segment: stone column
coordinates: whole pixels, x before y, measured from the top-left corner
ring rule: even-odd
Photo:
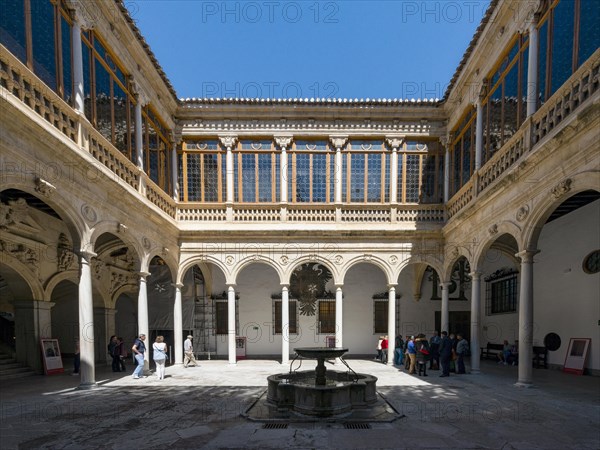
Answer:
[[[94,318],[94,332],[96,356],[96,362],[104,364],[112,363],[112,357],[107,352],[107,345],[110,336],[115,335],[115,316],[116,310],[114,309],[99,307],[93,308]]]
[[[483,110],[481,102],[481,99],[478,99],[475,104],[476,108],[476,135],[475,139],[476,143],[475,162],[475,171],[478,171],[481,167],[482,163],[483,147]]]
[[[527,109],[526,116],[528,117],[535,113],[537,108],[537,94],[538,89],[537,84],[538,80],[538,57],[539,45],[538,36],[537,21],[533,20],[529,26],[529,41],[528,62],[527,85]]]
[[[341,151],[343,146],[347,143],[348,136],[330,136],[330,142],[336,150],[335,158],[334,195],[334,200],[336,207],[336,221],[341,223],[342,186],[343,175],[342,172],[343,168]]]
[[[144,357],[144,372],[149,371],[149,349],[151,348],[149,330],[148,306],[147,287],[147,282],[146,278],[152,274],[148,272],[143,271],[138,273],[140,279],[139,283],[138,304],[138,336],[141,334],[145,334],[146,338],[145,344],[146,350]]]
[[[85,101],[83,63],[83,51],[81,35],[81,20],[76,13],[72,26],[72,44],[73,66],[73,79],[74,109],[84,115],[85,109]]]
[[[236,308],[235,291],[234,285],[229,285],[228,288],[228,358],[230,364],[236,364],[236,333],[235,312]]]
[[[481,292],[481,272],[477,271],[473,271],[470,275],[472,279],[471,304],[471,325],[470,329],[471,339],[470,345],[471,353],[471,373],[480,373],[480,354],[479,350],[480,346],[479,342],[481,308],[480,302]]]
[[[179,192],[178,169],[177,145],[177,141],[176,140],[173,144],[171,156],[172,180],[173,191],[172,192],[172,196],[175,201],[179,201]]]
[[[282,315],[281,319],[282,333],[282,365],[286,365],[289,364],[289,356],[290,352],[289,347],[289,285],[282,285],[282,302],[281,313]]]
[[[524,387],[530,387],[532,383],[533,333],[533,256],[539,252],[536,250],[525,250],[514,255],[521,259],[520,281],[519,304],[519,353],[518,376],[517,386]]]
[[[390,164],[390,203],[394,204],[398,202],[398,156],[398,149],[403,145],[404,141],[404,137],[397,137],[394,136],[390,137],[386,137],[387,145],[392,148],[392,152]]]
[[[343,295],[342,284],[336,284],[335,307],[335,321],[336,327],[335,329],[336,347],[343,347]],[[336,358],[335,362],[337,366],[342,363],[339,359],[340,358]]]
[[[79,329],[80,359],[81,363],[80,370],[80,382],[79,389],[90,389],[96,387],[95,376],[95,356],[94,333],[94,318],[91,267],[91,260],[97,254],[82,249],[79,254],[80,258],[79,306]]]
[[[444,158],[444,179],[443,190],[444,188],[443,197],[445,205],[449,201],[450,187],[450,162],[451,164],[450,155],[450,151],[449,146],[450,144],[449,137],[440,139],[442,145],[445,149]]]
[[[141,89],[137,83],[133,83],[133,88],[136,93],[135,116],[135,142],[136,164],[140,171],[144,172],[145,169],[144,164],[144,150],[143,127],[142,107],[149,103],[148,97]]]
[[[395,286],[397,285],[390,284],[388,287],[389,291],[388,304],[388,350],[387,365],[393,365],[394,357],[395,346],[396,320],[395,322],[396,314],[396,295]]]
[[[182,312],[182,296],[181,289],[184,285],[180,283],[174,283],[173,286],[175,289],[174,312],[174,364],[183,364],[183,335]]]
[[[280,192],[281,214],[281,221],[287,221],[288,188],[288,160],[287,149],[291,144],[294,136],[275,136],[274,139],[281,149],[280,170]]]
[[[237,136],[233,135],[227,135],[218,137],[221,143],[226,149],[226,186],[227,188],[226,197],[227,221],[233,221],[234,184],[234,167],[233,148],[237,140]]]
[[[441,282],[440,285],[442,291],[441,310],[441,331],[446,331],[449,333],[449,290],[450,282]]]
[[[16,357],[17,361],[30,367],[39,374],[43,374],[43,364],[41,356],[40,338],[52,338],[51,319],[51,309],[56,303],[33,300],[16,300],[12,302],[14,309],[14,317],[16,353]]]

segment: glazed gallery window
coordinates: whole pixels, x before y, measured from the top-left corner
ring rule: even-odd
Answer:
[[[282,334],[282,300],[273,300],[273,321],[274,325],[273,334]],[[289,334],[297,334],[298,315],[297,300],[289,300]]]
[[[335,179],[339,179],[341,171],[336,169],[335,162],[335,153],[328,145],[327,141],[313,141],[299,140],[294,142],[288,154],[288,166],[286,170],[289,196],[289,201],[293,203],[333,203],[334,199],[334,187]]]
[[[475,159],[475,143],[476,113],[474,108],[470,107],[467,112],[458,125],[452,132],[453,140],[450,147],[450,195],[455,194],[459,190],[468,182],[474,171]]]
[[[242,203],[254,203],[279,202],[280,176],[280,154],[271,140],[242,140],[234,154],[234,201]]]
[[[374,321],[374,333],[379,334],[386,334],[388,331],[388,307],[389,301],[386,299],[376,299],[373,301]]]
[[[319,300],[318,303],[317,329],[319,334],[330,334],[336,332],[335,317],[335,300]]]
[[[512,269],[502,269],[485,278],[486,284],[486,315],[502,314],[507,313],[513,313],[517,311],[518,288],[518,283],[517,272]]]
[[[72,77],[72,54],[71,31],[72,24],[69,11],[63,1],[37,0],[2,0],[0,19],[0,41],[5,47],[31,70],[49,87],[56,92],[68,103],[72,103],[73,82]]]
[[[226,198],[226,153],[215,139],[207,141],[186,141],[178,153],[178,171],[179,184],[182,188],[179,195],[181,201],[198,202],[224,202]]]

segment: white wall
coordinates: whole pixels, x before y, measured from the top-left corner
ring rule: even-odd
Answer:
[[[600,371],[600,328],[598,322],[600,318],[600,274],[586,274],[582,268],[583,259],[592,251],[600,248],[600,201],[596,201],[544,226],[538,244],[539,253],[534,260],[534,345],[543,345],[544,336],[552,331],[560,336],[562,343],[558,351],[549,353],[549,363],[563,365],[570,338],[592,338],[591,345],[586,367]]]

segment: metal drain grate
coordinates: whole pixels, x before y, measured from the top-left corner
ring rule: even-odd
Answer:
[[[288,424],[286,423],[266,423],[268,424],[264,424],[262,428],[265,429],[286,429],[288,428]]]
[[[345,429],[371,429],[371,425],[367,423],[345,423],[344,425]]]

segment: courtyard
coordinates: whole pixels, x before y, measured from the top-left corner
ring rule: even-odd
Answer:
[[[90,391],[76,390],[80,379],[67,373],[53,376],[37,376],[4,382],[0,389],[2,417],[0,427],[3,449],[53,448],[62,449],[112,448],[116,449],[201,448],[214,449],[253,448],[337,449],[382,448],[597,449],[600,445],[600,381],[599,377],[570,375],[556,370],[534,369],[534,387],[518,388],[514,386],[517,368],[482,360],[482,373],[440,378],[438,371],[429,371],[427,378],[408,375],[402,370],[365,359],[350,359],[349,364],[356,372],[369,373],[378,377],[377,390],[402,417],[390,423],[345,424],[343,419],[272,424],[249,421],[241,415],[266,391],[266,377],[271,374],[285,372],[289,369],[273,360],[243,360],[232,366],[223,360],[201,361],[199,367],[167,366],[166,379],[159,381],[152,374],[140,380],[132,380],[130,372],[113,374],[109,366],[97,366],[98,388]]]

